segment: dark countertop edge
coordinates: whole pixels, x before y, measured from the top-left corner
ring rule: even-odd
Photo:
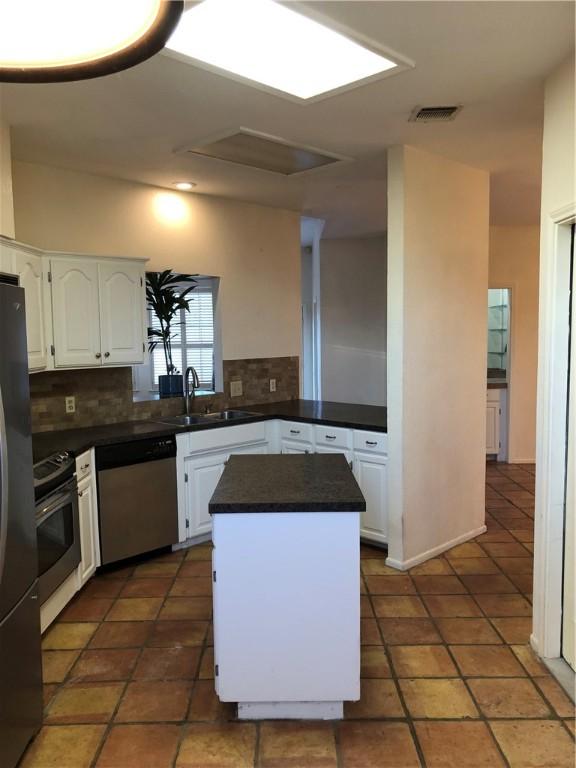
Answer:
[[[364,431],[387,433],[387,427],[344,420],[307,416],[290,415],[272,412],[259,414],[254,410],[255,415],[230,422],[225,421],[185,426],[165,425],[159,420],[132,421],[63,430],[32,433],[32,440],[38,442],[51,442],[50,438],[56,437],[56,446],[51,446],[49,450],[35,450],[34,461],[39,461],[56,451],[67,450],[76,457],[89,449],[154,437],[162,437],[234,426],[275,420],[290,421],[346,428]],[[92,431],[96,433],[101,430],[110,430],[112,434],[100,437],[88,434],[76,435],[76,440],[74,433]],[[130,431],[135,427],[149,425],[151,430],[138,433]],[[245,408],[247,409],[260,407],[254,405]],[[62,441],[57,440],[61,435]]]
[[[232,504],[209,503],[209,515],[221,514],[256,513],[260,514],[267,513],[308,513],[317,512],[321,513],[332,512],[340,513],[351,512],[364,512],[366,509],[366,504],[361,502],[352,502],[348,503],[344,502],[331,503],[315,502],[303,502],[298,504],[293,502],[279,503],[269,503],[261,502],[263,503],[242,504],[244,503]]]

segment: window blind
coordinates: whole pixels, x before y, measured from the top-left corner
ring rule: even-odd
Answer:
[[[189,296],[189,311],[181,310],[173,326],[174,338],[172,345],[172,354],[173,362],[179,372],[184,374],[187,367],[192,366],[196,369],[202,389],[214,389],[214,301],[212,285],[199,284]],[[166,374],[166,365],[163,347],[160,343],[151,354],[153,388],[158,389],[158,376]],[[154,314],[150,311],[150,327],[160,329],[160,323]]]

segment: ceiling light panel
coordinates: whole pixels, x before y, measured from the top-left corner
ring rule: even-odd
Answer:
[[[167,50],[210,69],[216,69],[303,100],[308,100],[374,77],[398,67],[397,63],[326,26],[272,0],[205,0],[184,13],[179,25],[167,43]]]

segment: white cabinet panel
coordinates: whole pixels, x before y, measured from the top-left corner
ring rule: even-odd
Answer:
[[[8,274],[14,274],[14,250],[12,245],[5,242],[0,242],[0,272]]]
[[[354,472],[358,483],[366,501],[366,510],[361,517],[361,535],[365,538],[382,543],[387,543],[387,456],[356,452],[354,456]]]
[[[259,454],[263,455],[268,453],[268,446],[265,444],[258,444],[256,445],[250,445],[233,448],[230,452],[230,455],[243,454]]]
[[[209,503],[223,471],[228,457],[228,453],[217,453],[209,455],[184,458],[184,468],[186,477],[187,501],[187,508],[189,524],[189,537],[194,537],[211,532],[212,523],[209,511]]]
[[[107,365],[130,363],[142,363],[144,359],[144,318],[145,306],[144,271],[142,263],[112,262],[99,264],[99,283],[101,330],[102,364]]]
[[[315,453],[322,453],[343,454],[346,458],[352,469],[352,453],[351,451],[336,447],[329,447],[322,445],[316,445]]]
[[[281,454],[301,454],[312,453],[314,452],[313,447],[311,443],[301,442],[295,442],[290,440],[282,439],[281,442]]]
[[[26,329],[28,353],[28,364],[29,370],[40,370],[46,367],[47,361],[47,344],[45,322],[42,260],[40,256],[23,250],[14,252],[12,269],[19,276],[20,284],[24,289],[26,305]]]
[[[500,423],[500,408],[499,403],[488,401],[486,409],[486,454],[498,454],[500,445],[500,431],[499,427]]]
[[[80,527],[81,560],[78,570],[78,589],[95,573],[98,562],[97,550],[99,546],[97,528],[97,516],[95,495],[91,476],[87,476],[78,484],[79,521]]]
[[[354,449],[357,451],[386,454],[388,442],[386,433],[354,430]]]
[[[340,448],[352,448],[352,432],[350,429],[344,428],[320,425],[315,425],[315,432],[316,444],[323,444],[329,446],[336,446]]]
[[[98,261],[82,259],[53,259],[51,264],[53,325],[56,367],[76,367],[101,365],[99,297],[98,286]]]
[[[281,438],[292,441],[302,441],[311,443],[314,439],[313,426],[305,423],[288,421],[282,421],[280,425],[280,430]]]

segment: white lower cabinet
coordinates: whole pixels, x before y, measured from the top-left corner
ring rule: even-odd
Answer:
[[[222,474],[228,457],[228,453],[217,453],[206,455],[192,456],[184,459],[188,529],[187,534],[190,538],[211,532],[212,523],[208,508],[210,499]]]
[[[95,573],[97,567],[100,563],[100,554],[98,520],[97,501],[94,476],[90,471],[86,473],[94,464],[91,450],[77,457],[76,463],[78,482],[79,527],[80,531],[81,561],[77,571],[78,588],[82,587],[85,582]]]
[[[314,451],[312,444],[303,442],[297,442],[285,439],[281,439],[281,454],[302,454],[313,453]]]
[[[374,454],[356,452],[354,456],[353,468],[356,479],[366,501],[366,510],[361,517],[361,537],[381,543],[387,543],[387,456]]]
[[[487,393],[486,418],[486,454],[491,455],[498,454],[500,450],[500,415],[501,411],[500,400],[500,390],[496,389],[489,389]]]
[[[353,469],[353,458],[352,451],[342,448],[334,447],[334,448],[321,445],[317,445],[315,449],[315,453],[334,454],[343,454],[350,465]]]

